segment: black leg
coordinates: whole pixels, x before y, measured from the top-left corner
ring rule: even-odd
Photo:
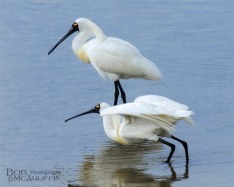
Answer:
[[[167,145],[171,147],[171,151],[166,162],[167,163],[169,163],[172,156],[175,150],[175,145],[160,138],[159,138],[158,142],[159,140],[159,142]]]
[[[189,161],[188,148],[187,142],[186,142],[175,137],[171,135],[171,138],[181,143],[183,146],[185,150],[186,157],[186,161],[188,164]]]
[[[117,84],[119,89],[121,93],[121,98],[122,96],[123,103],[126,103],[126,95],[121,85],[119,80],[118,79]]]
[[[171,179],[171,180],[175,181],[177,179],[177,175],[175,170],[174,169],[174,168],[170,162],[169,164],[168,164],[172,174]]]
[[[114,105],[117,105],[118,98],[119,94],[118,85],[118,81],[114,81],[115,90],[114,97],[115,97],[114,100]]]

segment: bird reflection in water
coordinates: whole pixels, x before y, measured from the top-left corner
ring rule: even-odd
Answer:
[[[178,181],[183,180],[189,177],[189,168],[187,163],[185,166],[185,171],[181,174],[177,174],[172,164],[166,164],[162,162],[163,158],[155,158],[150,160],[146,157],[155,153],[155,152],[159,152],[163,148],[161,144],[156,143],[152,144],[151,142],[144,142],[146,143],[128,146],[124,146],[114,143],[110,143],[104,146],[98,155],[93,155],[85,156],[84,161],[78,170],[79,170],[78,176],[78,180],[74,181],[70,181],[68,187],[93,187],[91,186],[100,187],[107,186],[124,187],[140,187],[144,186],[151,187],[170,187],[174,181]],[[148,170],[153,167],[156,172],[158,167],[161,171],[163,166],[163,174],[150,174]]]

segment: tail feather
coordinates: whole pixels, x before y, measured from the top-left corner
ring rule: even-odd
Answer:
[[[141,67],[144,69],[145,79],[153,80],[157,81],[161,81],[160,80],[162,77],[162,75],[159,69],[154,63],[147,59],[143,57],[145,59],[143,60],[147,62],[147,66]]]
[[[194,123],[193,119],[190,117],[185,117],[187,118],[183,118],[185,122],[191,125],[195,124]]]

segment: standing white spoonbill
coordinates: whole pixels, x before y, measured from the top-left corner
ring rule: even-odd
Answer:
[[[121,144],[128,144],[140,142],[144,140],[158,141],[171,147],[171,151],[166,161],[168,164],[175,150],[175,145],[167,141],[162,139],[161,137],[168,137],[180,142],[183,146],[185,150],[187,164],[189,160],[188,151],[188,146],[186,142],[177,138],[171,134],[174,130],[173,126],[175,125],[177,121],[182,119],[189,123],[192,123],[192,119],[190,117],[193,113],[192,111],[188,111],[188,107],[184,105],[171,100],[165,97],[154,95],[147,95],[136,98],[133,103],[128,103],[115,106],[111,107],[108,103],[102,103],[97,105],[92,109],[88,111],[75,116],[64,121],[66,122],[74,118],[90,113],[99,113],[103,118],[103,122],[104,130],[107,136],[111,139]]]
[[[94,23],[88,19],[84,18],[79,18],[73,23],[71,28],[68,32],[54,47],[49,50],[48,55],[62,42],[69,36],[74,32],[78,31],[78,33],[75,37],[72,42],[72,47],[73,51],[78,58],[82,61],[86,63],[91,63],[97,71],[101,77],[114,81],[115,90],[115,94],[114,105],[116,105],[118,100],[119,92],[120,90],[123,103],[126,103],[126,98],[125,93],[120,83],[119,79],[138,78],[159,81],[161,77],[161,73],[155,64],[140,54],[139,50],[131,44],[123,40],[117,38],[111,37],[107,37],[99,27]]]

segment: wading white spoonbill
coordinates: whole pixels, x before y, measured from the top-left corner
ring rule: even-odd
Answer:
[[[161,77],[161,73],[155,64],[140,54],[139,50],[130,43],[120,39],[112,37],[107,37],[99,27],[94,23],[88,19],[84,18],[78,18],[72,25],[71,29],[68,32],[56,45],[49,50],[48,55],[62,42],[74,32],[78,31],[78,33],[75,37],[72,42],[72,47],[73,51],[78,58],[82,61],[86,63],[91,63],[97,71],[101,77],[114,81],[115,90],[115,94],[114,105],[116,105],[118,100],[119,92],[120,91],[123,103],[126,103],[126,98],[125,93],[120,83],[119,79],[138,78],[153,80],[159,81]]]
[[[171,147],[171,151],[166,161],[168,164],[175,150],[175,145],[161,138],[162,137],[168,137],[180,142],[184,146],[187,164],[189,160],[188,150],[188,146],[186,142],[177,138],[171,134],[174,130],[173,126],[175,125],[177,121],[182,119],[189,123],[192,123],[191,114],[192,116],[193,112],[188,110],[187,106],[171,100],[165,97],[154,95],[147,95],[136,98],[133,103],[128,103],[110,107],[112,106],[106,103],[97,104],[93,109],[70,118],[64,121],[66,122],[72,119],[86,114],[93,113],[99,113],[103,118],[103,122],[104,130],[107,136],[111,139],[121,144],[128,144],[140,142],[144,140],[158,141]]]

